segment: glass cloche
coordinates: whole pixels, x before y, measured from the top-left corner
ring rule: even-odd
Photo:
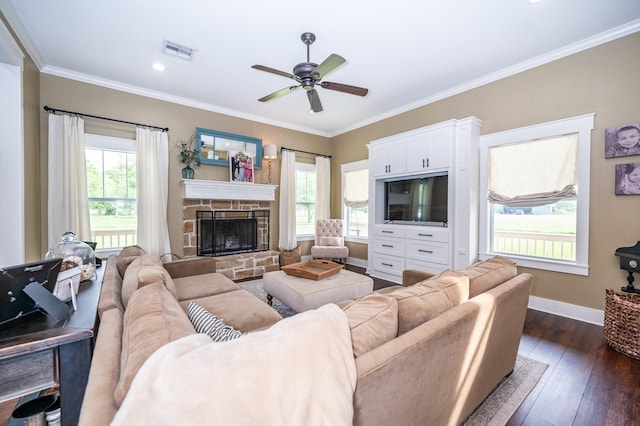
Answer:
[[[87,244],[81,241],[76,240],[76,233],[67,230],[61,237],[61,242],[49,249],[45,256],[45,259],[56,258],[62,258],[61,271],[77,267],[81,268],[80,282],[91,280],[96,277],[96,268],[95,255],[93,249]]]

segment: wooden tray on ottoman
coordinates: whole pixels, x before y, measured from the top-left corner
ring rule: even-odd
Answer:
[[[314,280],[320,280],[336,274],[343,268],[343,265],[332,261],[322,260],[309,260],[300,262],[280,267],[286,274]]]

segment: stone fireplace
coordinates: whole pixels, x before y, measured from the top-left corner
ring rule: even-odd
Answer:
[[[217,271],[234,280],[260,276],[267,272],[279,269],[279,251],[270,250],[270,213],[271,201],[275,200],[275,185],[269,185],[193,180],[183,180],[183,257],[202,256],[214,256]],[[207,241],[203,244],[198,244],[203,235]],[[199,230],[204,220],[205,233]]]

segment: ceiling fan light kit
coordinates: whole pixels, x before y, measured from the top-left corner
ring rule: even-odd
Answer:
[[[307,47],[307,60],[294,66],[292,74],[261,65],[253,65],[252,68],[271,73],[295,80],[300,85],[294,86],[290,86],[277,91],[258,99],[261,102],[266,102],[289,93],[301,87],[305,89],[313,113],[322,111],[323,109],[318,93],[315,88],[316,85],[326,89],[342,92],[359,96],[367,96],[368,89],[360,87],[337,83],[322,81],[325,76],[347,61],[344,58],[336,54],[331,54],[319,65],[310,61],[310,45],[315,42],[316,36],[312,33],[306,32],[301,35],[301,40]]]

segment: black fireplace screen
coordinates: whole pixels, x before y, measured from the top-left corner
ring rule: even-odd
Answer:
[[[239,211],[224,211],[218,210],[216,211],[196,211],[197,225],[197,256],[217,256],[269,250],[269,210]]]

